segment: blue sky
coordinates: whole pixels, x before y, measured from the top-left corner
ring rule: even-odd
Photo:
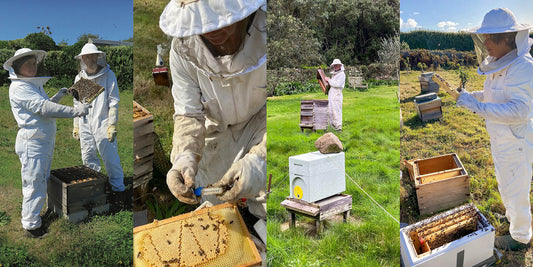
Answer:
[[[4,0],[0,0],[0,17],[2,20],[0,27],[0,40],[11,40],[23,38],[30,33],[39,32],[38,26],[49,26],[52,33],[51,36],[57,44],[58,42],[65,41],[70,45],[76,42],[78,37],[85,33],[98,34],[101,39],[112,40],[122,40],[127,39],[133,36],[133,0],[90,0],[86,1],[72,0],[69,1],[65,0],[12,0],[8,1]]]
[[[507,7],[513,12],[518,22],[533,25],[533,0],[444,0],[400,0],[400,7],[401,29],[402,32],[420,29],[439,31],[449,31],[454,32],[475,27],[480,26],[484,16],[487,12],[494,8],[501,7]]]

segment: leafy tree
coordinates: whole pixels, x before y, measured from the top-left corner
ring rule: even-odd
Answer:
[[[49,36],[46,34],[42,32],[37,32],[39,33],[31,33],[27,35],[24,39],[27,44],[27,47],[33,50],[40,50],[51,51],[56,49],[56,45],[54,40]]]

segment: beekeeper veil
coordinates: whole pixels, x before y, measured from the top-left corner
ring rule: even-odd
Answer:
[[[533,43],[533,39],[529,38],[529,30],[531,26],[524,24],[519,24],[511,11],[506,8],[497,8],[490,11],[486,14],[480,27],[472,29],[471,34],[473,40],[479,66],[478,73],[482,75],[487,75],[498,71],[512,63],[528,53]],[[484,45],[487,36],[497,41],[504,41],[505,37],[510,38],[514,37],[514,43],[510,46],[514,49],[505,55],[498,59],[489,55],[487,49]]]
[[[98,56],[97,60],[97,64],[105,69],[108,65],[106,59],[105,52],[99,51],[97,47],[92,43],[88,43],[83,46],[83,47],[80,53],[76,57],[75,55],[75,59],[78,59],[80,69],[85,71],[87,70],[87,66],[83,59],[82,58],[83,55],[93,54],[97,54]]]
[[[330,74],[338,74],[336,73],[344,72],[345,69],[343,64],[342,63],[339,59],[334,59],[330,66]],[[341,65],[341,68],[339,70],[335,71],[334,65]]]
[[[266,10],[266,0],[171,0],[164,10],[160,17],[160,28],[167,35],[179,38],[202,34],[217,30],[235,23],[244,19],[252,14],[259,9]]]

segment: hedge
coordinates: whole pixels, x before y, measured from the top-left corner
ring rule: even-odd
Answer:
[[[75,50],[71,47],[67,47],[59,51],[51,51],[47,52],[47,56],[39,67],[38,76],[50,76],[55,77],[47,83],[47,86],[59,88],[60,87],[70,87],[74,81],[75,77],[78,72],[78,62],[73,58],[81,49]],[[122,46],[118,47],[103,47],[98,49],[106,53],[107,61],[111,69],[116,74],[119,87],[120,90],[132,90],[133,72],[133,47]],[[15,50],[5,49],[0,49],[0,62],[1,64],[14,55]],[[0,84],[6,85],[10,83],[8,78],[9,74],[3,68],[0,72]]]

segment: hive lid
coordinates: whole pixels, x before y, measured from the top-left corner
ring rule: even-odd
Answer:
[[[78,181],[85,181],[92,180],[103,183],[107,181],[107,176],[88,167],[83,165],[78,165],[80,166],[76,166],[51,170],[50,173],[53,176],[59,179],[61,182],[69,184],[71,183],[75,183]]]
[[[179,266],[253,266],[262,263],[258,252],[240,215],[236,206],[227,202],[213,207],[206,208],[160,221],[134,228],[134,266],[161,266],[166,265]]]

